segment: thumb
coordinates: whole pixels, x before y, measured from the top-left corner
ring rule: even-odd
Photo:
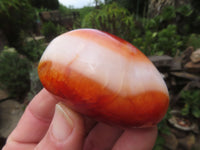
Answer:
[[[83,141],[84,135],[84,125],[83,118],[77,113],[63,105],[64,104],[58,103],[60,104],[56,104],[56,107],[53,119],[49,128],[49,129],[44,137],[37,146],[36,149],[37,150],[42,150],[46,149],[51,150],[66,150],[66,148],[69,148],[71,150],[81,150],[82,148]]]

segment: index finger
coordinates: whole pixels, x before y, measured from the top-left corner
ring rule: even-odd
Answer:
[[[19,122],[17,126],[10,135],[8,139],[8,141],[11,140],[20,143],[38,143],[44,136],[48,129],[53,116],[55,110],[55,106],[58,102],[47,90],[43,89],[36,95],[27,107]]]

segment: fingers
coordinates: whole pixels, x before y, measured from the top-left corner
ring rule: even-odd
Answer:
[[[36,145],[37,144],[32,144],[28,143],[30,144],[24,143],[20,143],[13,141],[10,142],[10,143],[4,146],[2,150],[34,150],[34,149]]]
[[[98,122],[86,116],[84,116],[84,120],[85,130],[85,135],[86,137],[95,126],[97,123],[98,125]]]
[[[157,135],[157,127],[154,127],[150,128],[144,128],[134,129],[126,130],[117,141],[114,146],[112,150],[146,150],[151,150],[153,148]]]
[[[123,130],[119,128],[110,126],[102,123],[98,123],[91,131],[85,141],[84,148],[82,149],[87,150],[91,150],[95,149],[104,150],[112,149],[113,150],[151,150],[154,146],[157,135],[157,127],[149,128],[139,128]]]
[[[123,130],[116,127],[113,127],[103,123],[98,123],[91,131],[87,137],[85,141],[85,142],[83,150],[92,150],[96,149],[103,150],[110,150],[120,135],[122,134]]]
[[[36,143],[40,141],[43,137],[45,134],[48,128],[52,118],[54,111],[55,105],[58,101],[53,97],[44,89],[40,92],[40,93],[35,96],[32,101],[27,107],[17,126],[13,132],[11,134],[8,139],[8,141],[12,140],[13,141],[24,143]]]
[[[46,149],[51,150],[64,150],[68,148],[71,150],[81,150],[83,146],[83,142],[85,142],[84,146],[84,150],[88,150],[97,148],[103,150],[109,149],[118,150],[151,150],[155,142],[157,134],[157,128],[135,129],[131,129],[124,131],[118,128],[114,127],[101,123],[95,124],[97,123],[89,118],[85,119],[77,113],[68,108],[60,103],[56,105],[58,103],[57,99],[44,89],[39,93],[39,94],[35,96],[31,103],[29,104],[24,113],[17,126],[8,138],[7,143],[3,150],[31,150],[36,148],[38,150],[42,150]],[[87,135],[86,139],[84,140],[86,133]]]
[[[68,149],[73,150],[80,150],[82,149],[84,134],[84,123],[83,119],[79,114],[64,106],[64,105],[60,103],[56,105],[56,108],[54,116],[51,124],[47,133],[43,139],[41,141],[36,148],[36,150],[42,150],[46,149],[51,150],[64,150]]]

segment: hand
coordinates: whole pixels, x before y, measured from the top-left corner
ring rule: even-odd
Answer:
[[[124,130],[119,128],[107,125],[103,123],[98,123],[77,113],[70,109],[66,106],[61,103],[47,91],[44,88],[40,93],[35,96],[31,102],[27,107],[24,113],[17,126],[9,136],[3,150],[66,150],[121,150],[151,150],[155,142],[157,134],[157,127],[147,128],[142,128],[140,129],[136,128]]]

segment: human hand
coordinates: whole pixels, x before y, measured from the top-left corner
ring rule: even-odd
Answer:
[[[66,149],[71,150],[151,150],[155,142],[157,134],[157,127],[147,128],[134,128],[125,130],[102,123],[98,123],[88,118],[77,113],[70,109],[66,106],[61,103],[47,91],[44,88],[41,92],[36,95],[27,107],[17,126],[9,136],[3,150],[66,150]]]

